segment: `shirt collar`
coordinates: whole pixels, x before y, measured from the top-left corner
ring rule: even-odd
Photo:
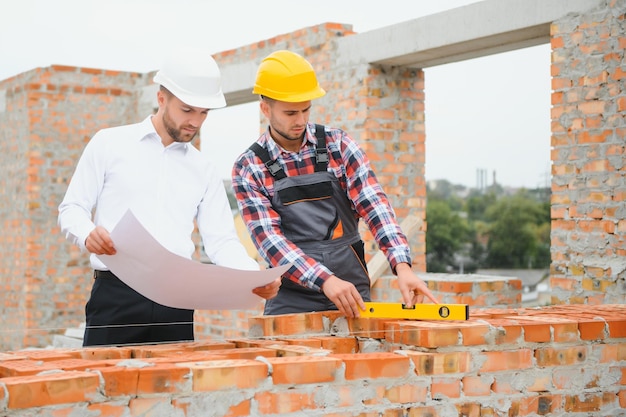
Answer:
[[[146,117],[143,121],[139,123],[139,133],[138,137],[140,141],[148,137],[152,136],[158,138],[158,135],[151,120],[153,116],[151,115]]]
[[[153,115],[150,115],[143,120],[139,125],[140,132],[138,136],[139,140],[142,140],[150,138],[161,142],[161,138],[156,131],[152,122]],[[171,150],[179,149],[186,152],[191,144],[189,143],[184,143],[174,142],[168,146],[168,149],[173,149]]]
[[[269,125],[265,132],[261,138],[260,145],[267,144],[268,153],[271,159],[276,159],[284,149],[278,145],[270,135],[270,130]],[[302,142],[301,149],[310,146],[316,147],[318,141],[315,135],[315,129],[314,124],[308,123],[305,132],[305,140]]]

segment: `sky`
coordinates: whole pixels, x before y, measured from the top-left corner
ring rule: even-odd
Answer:
[[[246,45],[303,28],[329,22],[351,24],[355,32],[360,33],[477,2],[470,0],[318,0],[305,6],[290,0],[233,0],[221,2],[205,0],[0,0],[0,13],[4,18],[0,30],[0,80],[37,68],[54,64],[127,71],[148,72],[158,69],[164,54],[172,49],[187,45],[200,45],[216,53]],[[426,180],[445,179],[453,183],[473,187],[478,185],[478,172],[482,172],[488,186],[495,181],[504,186],[531,188],[549,186],[550,164],[550,52],[548,44],[500,54],[425,69],[426,87]],[[210,112],[202,132],[203,149],[209,149],[220,174],[227,179],[235,157],[257,138],[259,129],[258,103],[251,103]],[[315,121],[314,108],[310,121]]]

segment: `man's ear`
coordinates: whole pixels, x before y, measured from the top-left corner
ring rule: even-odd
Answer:
[[[159,89],[157,92],[157,103],[159,107],[163,106],[165,102],[166,98],[166,94],[161,90]]]
[[[262,113],[265,117],[269,119],[270,109],[270,105],[264,100],[260,100],[260,109]]]

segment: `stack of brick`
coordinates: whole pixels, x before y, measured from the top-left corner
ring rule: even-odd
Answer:
[[[419,275],[427,282],[429,288],[441,303],[452,304],[467,304],[474,307],[520,307],[522,303],[522,280],[516,277],[504,276],[494,276],[471,274],[424,273]],[[395,276],[386,276],[377,280],[371,291],[372,301],[395,302],[401,302],[401,296]]]
[[[108,416],[292,416],[296,415],[346,417],[392,416],[505,416],[622,415],[626,402],[626,305],[565,305],[539,308],[495,309],[472,309],[469,321],[420,321],[373,319],[348,319],[334,312],[251,318],[249,338],[174,344],[49,350],[24,350],[0,353],[0,414],[6,417],[91,415]]]
[[[522,307],[522,281],[514,277],[477,275],[473,274],[447,274],[427,273],[421,275],[426,281],[430,289],[437,298],[439,302],[449,304],[467,304],[473,307]],[[195,334],[210,335],[214,338],[229,338],[247,336],[249,319],[263,313],[263,304],[262,300],[254,310],[215,310],[198,312],[195,317]],[[385,302],[401,302],[401,295],[394,275],[385,275],[376,280],[371,291],[372,301]]]

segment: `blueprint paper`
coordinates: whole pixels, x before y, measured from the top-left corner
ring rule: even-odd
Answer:
[[[252,293],[252,289],[268,284],[281,276],[292,264],[258,271],[239,270],[215,265],[202,263],[182,257],[169,251],[153,238],[137,219],[131,211],[127,211],[110,234],[117,251],[116,255],[97,255],[118,278],[136,291],[155,302],[169,307],[200,310],[241,309],[251,309],[257,307],[262,298]]]

